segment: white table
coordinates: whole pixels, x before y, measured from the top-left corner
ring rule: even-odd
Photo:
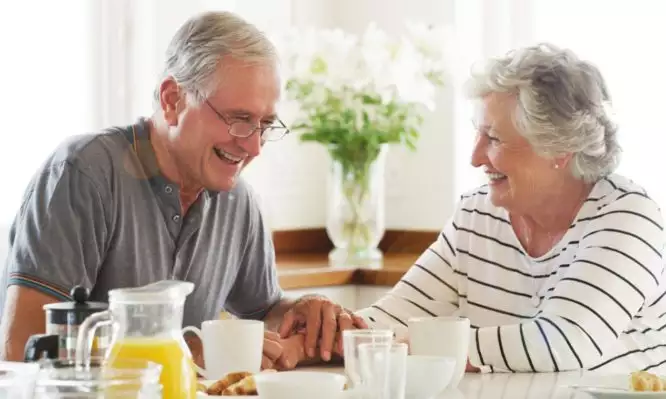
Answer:
[[[444,393],[440,398],[463,399],[521,399],[525,398],[572,399],[591,398],[586,394],[566,387],[584,381],[580,372],[568,372],[564,373],[532,373],[510,374],[467,374],[456,391]]]
[[[599,374],[576,372],[564,372],[560,373],[500,373],[486,374],[468,373],[456,389],[443,392],[437,399],[591,399],[590,395],[569,388],[569,386],[578,384],[585,385],[591,384],[597,376],[604,376]],[[322,365],[304,369],[344,373],[344,369],[340,367],[331,367]],[[628,383],[629,376],[624,377]]]

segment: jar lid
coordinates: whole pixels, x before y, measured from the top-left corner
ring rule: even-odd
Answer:
[[[44,305],[43,308],[47,313],[47,324],[59,324],[80,325],[86,318],[92,314],[107,310],[109,304],[101,302],[88,302],[89,292],[85,287],[77,286],[70,291],[70,295],[74,300],[70,302],[61,302]]]

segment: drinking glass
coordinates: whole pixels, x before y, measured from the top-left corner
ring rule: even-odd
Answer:
[[[374,346],[382,346],[373,354],[378,359],[370,361],[366,368],[370,367],[370,370],[381,370],[381,368],[376,368],[380,362],[388,363],[390,344],[392,343],[394,335],[392,330],[345,330],[343,333],[343,345],[345,373],[348,380],[348,388],[351,390],[362,390],[368,393],[367,387],[371,391],[376,390],[365,381],[368,377],[368,373],[362,373],[359,348],[364,343],[366,348]],[[376,382],[379,377],[375,377],[372,383]],[[376,397],[384,399],[384,397],[378,396]],[[384,356],[380,355],[384,352]]]
[[[361,374],[363,380],[376,394],[370,396],[391,399],[405,399],[406,381],[406,365],[408,350],[408,345],[404,343],[391,343],[387,344],[359,344],[359,355]]]

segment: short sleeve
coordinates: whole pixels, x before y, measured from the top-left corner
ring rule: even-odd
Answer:
[[[68,162],[48,165],[33,178],[29,185],[20,209],[11,227],[9,249],[6,267],[7,285],[21,285],[36,289],[61,300],[69,300],[69,292],[73,286],[81,285],[91,290],[95,284],[98,271],[103,260],[108,236],[107,219],[104,206],[104,201],[95,181],[90,177]]]
[[[262,320],[273,306],[281,299],[283,294],[279,284],[275,263],[275,256],[271,233],[264,221],[258,204],[250,194],[249,198],[250,202],[248,216],[249,221],[248,240],[239,266],[239,270],[225,304],[225,310],[238,317],[242,318]]]

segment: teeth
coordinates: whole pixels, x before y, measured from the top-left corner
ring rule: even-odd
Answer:
[[[227,160],[234,163],[238,163],[238,162],[242,161],[242,158],[228,153],[219,148],[215,148],[214,150],[218,156]]]
[[[494,173],[486,172],[486,176],[487,175],[489,179],[494,180],[501,179],[507,176],[504,175],[499,173]]]

